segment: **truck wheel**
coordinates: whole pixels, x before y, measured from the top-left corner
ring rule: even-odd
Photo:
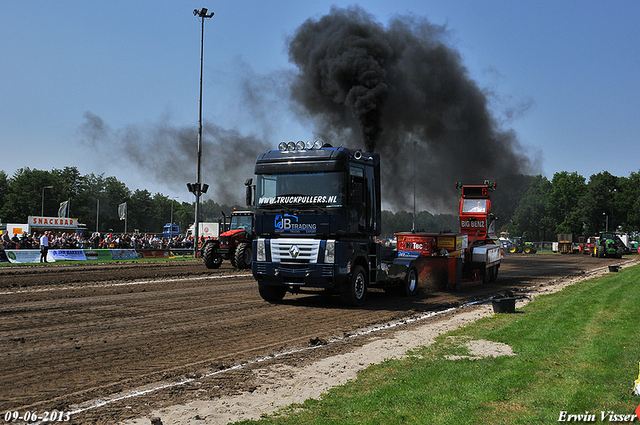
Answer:
[[[203,255],[203,259],[205,264],[207,268],[212,269],[217,269],[221,266],[222,262],[222,257],[215,252],[215,247],[213,243],[209,243],[205,245]]]
[[[367,287],[367,276],[364,268],[360,265],[356,265],[353,270],[350,280],[347,285],[346,290],[340,293],[341,301],[344,305],[355,306],[359,306],[363,305],[366,297]]]
[[[403,288],[402,295],[407,296],[407,297],[416,295],[418,288],[418,277],[417,270],[412,266],[408,271],[405,279]]]
[[[286,293],[286,287],[262,285],[260,283],[258,287],[260,295],[265,301],[272,302],[280,302],[284,297]]]
[[[528,254],[532,253],[532,251],[530,247],[528,246],[524,248],[524,253],[527,254]]]
[[[509,252],[512,253],[516,253],[517,249],[515,246],[511,246],[509,249]]]
[[[235,256],[235,267],[239,269],[246,269],[251,268],[252,262],[252,246],[248,243],[243,243],[236,249]]]

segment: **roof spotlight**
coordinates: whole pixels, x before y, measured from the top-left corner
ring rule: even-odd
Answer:
[[[321,140],[315,140],[314,144],[313,145],[314,148],[317,149],[321,149],[323,144]]]
[[[287,146],[288,150],[293,151],[294,151],[296,147],[296,143],[292,141],[291,141],[287,143]]]
[[[287,143],[283,141],[278,144],[278,149],[282,152],[286,152],[287,150]]]
[[[305,143],[302,141],[298,141],[296,144],[296,148],[299,150],[301,150],[305,149]]]
[[[314,143],[312,140],[308,140],[305,145],[307,150],[313,149]]]

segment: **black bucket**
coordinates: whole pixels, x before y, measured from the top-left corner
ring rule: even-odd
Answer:
[[[618,265],[609,265],[608,268],[609,268],[609,272],[618,272],[620,268],[620,266]]]
[[[492,299],[492,302],[494,313],[515,313],[515,306],[517,298],[513,297],[505,297],[503,298],[498,298]]]

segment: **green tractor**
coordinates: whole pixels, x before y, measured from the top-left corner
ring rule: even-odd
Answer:
[[[595,254],[598,258],[608,257],[621,259],[625,251],[625,246],[618,236],[613,232],[602,232],[596,245]]]
[[[511,253],[517,253],[534,254],[538,251],[532,242],[526,242],[520,237],[515,237],[511,239],[511,244],[508,250]]]

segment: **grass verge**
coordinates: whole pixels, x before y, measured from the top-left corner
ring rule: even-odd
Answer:
[[[632,415],[640,402],[640,398],[630,393],[637,375],[640,356],[640,266],[633,266],[600,278],[583,281],[554,294],[541,296],[513,314],[500,314],[480,320],[466,327],[440,336],[435,344],[411,351],[409,357],[400,360],[394,359],[369,367],[354,381],[331,390],[320,400],[309,400],[299,405],[293,405],[261,420],[239,422],[245,424],[503,424],[557,423],[564,415],[594,415],[591,422],[611,422],[610,412],[619,415]],[[511,356],[448,360],[448,356],[470,354],[463,343],[469,340],[486,340],[508,344],[516,355]]]

